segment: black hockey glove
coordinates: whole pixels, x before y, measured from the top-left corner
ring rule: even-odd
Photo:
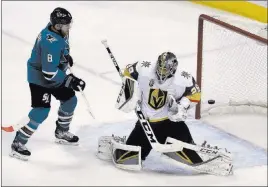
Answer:
[[[65,78],[64,85],[64,86],[72,89],[76,91],[79,91],[79,89],[78,87],[80,87],[83,91],[84,89],[86,85],[86,84],[83,80],[76,77],[72,74],[70,74]]]
[[[67,61],[67,62],[71,68],[73,65],[73,60],[71,56],[69,55],[65,55],[65,57]]]

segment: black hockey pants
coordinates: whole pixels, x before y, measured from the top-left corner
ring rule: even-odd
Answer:
[[[167,136],[187,143],[193,143],[193,139],[189,130],[187,126],[184,121],[177,122],[173,122],[169,120],[163,120],[165,121],[157,122],[151,122],[150,124],[157,139],[159,143],[164,144],[166,140]],[[141,146],[141,156],[142,160],[145,160],[152,148],[149,141],[148,140],[142,127],[139,122],[138,120],[135,126],[135,127],[132,131],[127,140],[126,144],[129,145]]]

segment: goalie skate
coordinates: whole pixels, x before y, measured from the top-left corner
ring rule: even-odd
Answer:
[[[58,129],[56,129],[55,132],[55,138],[56,136],[55,142],[60,144],[69,145],[79,145],[79,140],[78,136],[77,136],[73,134],[68,131],[62,131]]]
[[[17,141],[14,141],[11,146],[11,151],[9,155],[11,157],[13,157],[21,160],[26,161],[28,160],[31,154],[31,152],[25,147],[26,146]]]

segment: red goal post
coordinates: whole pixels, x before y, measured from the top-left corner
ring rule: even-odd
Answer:
[[[267,111],[267,48],[268,40],[254,33],[238,27],[231,23],[226,22],[207,15],[203,14],[199,16],[198,29],[197,70],[196,79],[197,83],[200,87],[202,92],[201,97],[201,102],[196,106],[195,119],[201,119],[203,111],[207,112],[212,109],[218,111],[214,109],[218,107],[230,106],[249,105],[265,108]],[[208,104],[207,100],[215,100],[215,104]]]

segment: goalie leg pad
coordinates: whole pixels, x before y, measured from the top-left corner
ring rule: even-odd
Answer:
[[[166,143],[169,144],[175,143],[176,144],[180,144],[183,148],[182,150],[175,152],[171,152],[162,154],[162,158],[167,158],[170,160],[164,159],[166,160],[170,162],[170,161],[180,166],[184,166],[189,169],[192,169],[198,172],[224,176],[229,175],[233,173],[233,169],[232,160],[230,153],[225,152],[221,150],[210,148],[206,148],[199,146],[191,144],[188,144],[172,138],[168,137]]]
[[[111,140],[114,138],[111,136],[101,136],[98,140],[98,148],[97,157],[102,160],[111,161],[112,161],[112,145]]]
[[[112,140],[112,156],[113,162],[115,166],[121,169],[132,170],[141,170],[141,147],[139,146],[135,146],[123,144],[119,143],[114,140]]]
[[[197,164],[203,162],[199,155],[194,151],[186,148],[183,148],[181,151],[165,153],[162,154],[164,154],[172,159],[185,164],[190,165]]]
[[[126,136],[121,137],[112,135],[113,136],[101,136],[98,140],[98,149],[97,156],[98,158],[103,160],[112,161],[112,150],[113,146],[112,141],[113,140],[116,142],[121,142],[119,143],[125,144],[126,140]]]

